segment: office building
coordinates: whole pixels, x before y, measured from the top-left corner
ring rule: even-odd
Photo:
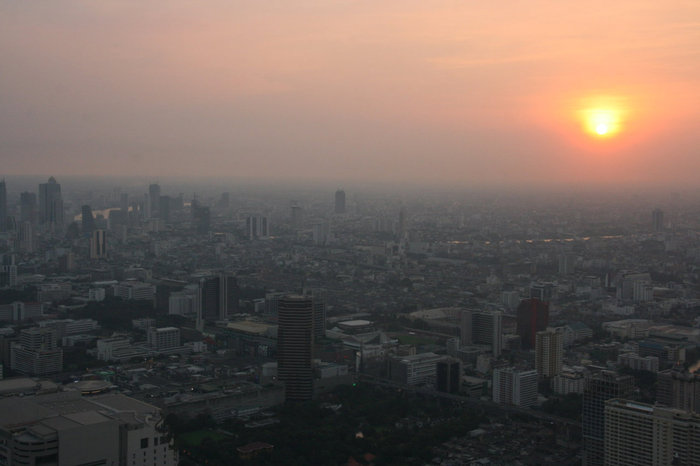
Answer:
[[[12,287],[16,286],[17,282],[17,276],[18,272],[17,266],[15,262],[15,258],[14,254],[4,254],[0,256],[0,288],[8,287]]]
[[[493,311],[463,310],[460,314],[460,336],[462,346],[467,346],[475,344],[488,345],[491,349],[493,356],[497,359],[501,354],[503,346],[502,315],[501,311]]]
[[[562,331],[550,329],[536,333],[536,369],[539,377],[551,378],[557,375],[561,372],[563,356],[563,345],[564,335]]]
[[[297,229],[302,227],[303,221],[303,210],[300,206],[296,204],[292,204],[290,208],[291,212],[290,221],[292,228]]]
[[[582,431],[584,451],[583,456],[583,466],[602,466],[604,462],[605,405],[606,401],[615,398],[626,398],[634,387],[634,379],[628,375],[620,375],[611,371],[602,371],[593,375],[588,379],[583,393],[582,416]]]
[[[28,221],[23,221],[19,226],[17,234],[18,238],[18,246],[20,251],[29,253],[34,252],[35,247],[34,230],[32,223]]]
[[[123,282],[121,282],[113,287],[114,291],[114,296],[126,300],[141,300],[154,301],[155,295],[155,286],[151,284],[135,280],[130,280]]]
[[[103,259],[107,258],[107,243],[106,234],[105,230],[95,230],[91,232],[90,243],[90,259],[96,260]]]
[[[657,374],[657,385],[656,398],[657,402],[665,406],[692,412],[700,413],[700,374],[688,372],[682,366],[662,371]]]
[[[246,222],[246,231],[247,235],[250,240],[267,238],[270,235],[268,217],[259,215],[252,215],[247,217]]]
[[[558,273],[562,275],[569,275],[574,273],[575,256],[568,254],[561,254],[558,258]]]
[[[497,403],[526,407],[534,406],[537,401],[537,372],[534,370],[521,371],[511,367],[497,368],[493,370],[492,389],[492,400]]]
[[[148,345],[159,351],[176,348],[180,346],[180,329],[175,327],[164,327],[160,328],[151,328],[148,330],[147,339]]]
[[[61,194],[61,185],[57,183],[55,177],[50,177],[48,182],[39,185],[39,223],[49,229],[54,230],[58,230],[62,229],[64,221],[63,201]]]
[[[326,323],[326,307],[325,303],[323,299],[318,293],[313,293],[312,297],[314,320],[314,341],[318,342],[325,337]]]
[[[389,362],[389,378],[397,383],[408,385],[429,385],[435,387],[438,367],[438,362],[442,361],[447,357],[430,352],[422,353],[392,358]]]
[[[34,328],[24,329],[20,332],[19,342],[12,344],[11,349],[11,368],[16,371],[27,375],[40,376],[61,372],[63,365],[63,352],[61,348],[57,347],[57,338],[55,329],[48,327],[43,328],[33,327]]]
[[[81,230],[84,235],[89,236],[95,229],[95,222],[91,206],[87,205],[83,205],[81,208]]]
[[[342,189],[336,190],[335,197],[334,212],[337,214],[344,214],[346,211],[346,194]]]
[[[546,330],[549,320],[549,306],[547,302],[537,298],[529,298],[521,301],[518,307],[517,312],[516,330],[521,339],[521,344],[523,349],[534,349],[536,344],[536,334],[537,332]]]
[[[151,217],[159,217],[159,206],[161,194],[161,189],[159,184],[155,183],[149,185],[148,200],[148,211]]]
[[[199,284],[199,310],[201,320],[205,322],[211,322],[219,320],[226,320],[230,314],[235,314],[238,310],[238,302],[240,295],[240,290],[235,275],[228,273],[221,273],[213,276],[201,278]]]
[[[29,192],[22,192],[20,195],[20,222],[29,222],[33,225],[36,225],[38,213],[37,212],[37,197],[35,193]]]
[[[605,466],[641,466],[674,465],[694,466],[700,464],[700,415],[681,410],[656,406],[623,399],[612,399],[605,402],[604,461]]]
[[[8,231],[8,213],[7,198],[6,183],[4,179],[0,182],[0,232]]]
[[[313,321],[314,322],[312,299],[308,297],[296,295],[289,295],[280,299],[278,305],[278,344],[277,348],[278,370],[278,378],[285,383],[285,398],[289,401],[300,401],[311,400],[313,393],[313,368],[312,364],[314,337]]]
[[[461,379],[461,365],[459,360],[453,359],[446,359],[437,362],[436,372],[436,389],[441,392],[455,394],[459,392]]]
[[[201,205],[196,199],[191,202],[191,210],[192,216],[193,226],[195,230],[198,234],[207,234],[210,230],[211,218],[210,207]]]
[[[15,465],[84,465],[175,466],[178,462],[178,453],[162,428],[163,421],[158,408],[126,396],[109,394],[85,397],[77,390],[23,397],[8,397],[0,399],[0,436],[3,440],[0,449],[0,464]]]
[[[169,196],[159,196],[159,203],[158,212],[159,218],[161,218],[163,222],[168,223],[170,222],[170,214],[171,210],[172,200]]]
[[[652,228],[654,232],[659,232],[663,231],[664,227],[664,213],[661,209],[656,209],[652,211]]]

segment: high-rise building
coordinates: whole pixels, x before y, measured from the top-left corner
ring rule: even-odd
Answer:
[[[293,203],[290,208],[291,212],[291,226],[296,229],[301,228],[303,221],[303,211],[301,207],[297,204]]]
[[[544,331],[537,332],[536,337],[536,369],[539,377],[551,378],[559,374],[562,368],[564,332],[558,329],[548,329]]]
[[[591,376],[587,381],[584,390],[582,408],[582,431],[584,451],[582,465],[587,466],[602,466],[604,462],[605,401],[615,398],[626,398],[635,384],[631,375],[620,375],[611,371],[602,371]]]
[[[558,273],[562,275],[571,275],[574,271],[575,257],[570,254],[560,254],[558,258]]]
[[[229,315],[238,311],[238,302],[240,295],[240,290],[235,275],[228,273],[220,273],[220,274],[207,277],[200,279],[199,290],[199,304],[198,308],[201,320],[209,322],[220,320],[226,320]]]
[[[252,215],[247,217],[246,222],[246,231],[247,235],[250,240],[265,238],[269,237],[269,226],[268,217],[259,215]]]
[[[7,231],[7,221],[8,213],[7,202],[7,198],[6,183],[4,179],[0,183],[0,232]]]
[[[318,293],[314,293],[312,296],[313,309],[314,327],[314,341],[317,342],[325,337],[326,323],[326,306],[324,301]]]
[[[57,183],[55,177],[50,177],[48,182],[39,185],[39,223],[51,229],[62,229],[64,221],[63,201],[61,194],[61,185]]]
[[[92,231],[90,238],[90,259],[96,260],[101,259],[105,259],[107,256],[107,246],[106,231],[101,229]]]
[[[197,233],[202,234],[207,234],[210,230],[211,216],[210,211],[210,207],[201,205],[196,199],[191,202],[191,210],[194,227]]]
[[[312,298],[298,295],[288,295],[278,301],[278,344],[277,348],[278,370],[278,378],[285,383],[286,401],[303,401],[310,400],[313,395],[313,368],[312,364],[314,337],[314,331],[313,327],[314,317]]]
[[[81,228],[84,235],[90,235],[95,229],[95,223],[93,213],[90,205],[83,205],[81,208]]]
[[[159,206],[161,193],[161,189],[159,184],[155,183],[154,184],[150,184],[148,193],[149,211],[151,217],[159,217]]]
[[[128,214],[129,208],[128,194],[126,193],[121,193],[120,196],[120,210],[126,215]]]
[[[536,298],[521,300],[517,310],[517,334],[520,336],[523,349],[534,349],[536,342],[536,333],[547,328],[549,320],[549,307],[548,303]]]
[[[450,358],[443,360],[437,362],[436,385],[436,389],[441,392],[450,393],[455,394],[459,392],[461,379],[461,365],[459,360]]]
[[[507,404],[525,407],[533,406],[537,401],[537,374],[536,370],[521,371],[511,367],[494,369],[492,383],[492,398],[494,402],[502,404]]]
[[[148,329],[147,336],[147,341],[150,346],[159,351],[161,351],[176,348],[180,346],[180,329],[175,327],[169,327],[153,328],[154,327]]]
[[[170,214],[172,201],[170,196],[160,196],[159,201],[159,217],[166,223],[170,223]]]
[[[486,310],[482,311],[464,310],[461,313],[461,324],[460,335],[462,345],[466,346],[474,344],[490,345],[493,356],[497,359],[501,354],[503,345],[502,326],[502,313],[499,311],[490,311]]]
[[[19,225],[18,232],[18,239],[19,247],[20,251],[27,252],[29,253],[34,252],[34,231],[32,223],[29,221],[24,221]]]
[[[29,192],[22,192],[20,195],[20,222],[29,222],[33,225],[36,225],[37,221],[37,197],[35,193]]]
[[[700,413],[700,374],[690,372],[681,368],[674,368],[658,372],[657,377],[657,382],[656,401],[666,406],[693,412]]]
[[[12,344],[11,351],[11,365],[12,369],[24,374],[37,376],[53,374],[61,372],[63,364],[63,354],[62,349],[57,347],[56,329],[48,327],[35,327],[22,330],[20,334],[19,343]]]
[[[652,211],[652,225],[653,231],[658,232],[663,231],[664,225],[664,212],[660,209],[656,209]]]
[[[604,461],[605,466],[700,465],[700,415],[681,410],[656,406],[622,399],[612,399],[605,402]]]
[[[338,189],[335,194],[335,201],[334,210],[336,214],[344,214],[346,211],[346,195],[343,189]]]

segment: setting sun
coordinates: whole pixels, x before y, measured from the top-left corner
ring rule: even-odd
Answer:
[[[589,108],[584,111],[583,123],[586,131],[591,134],[601,137],[609,137],[621,131],[621,123],[620,110],[609,108]]]

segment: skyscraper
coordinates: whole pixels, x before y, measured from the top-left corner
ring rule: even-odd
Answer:
[[[250,240],[265,238],[269,237],[269,226],[268,217],[259,215],[252,215],[247,217],[246,222],[246,229],[247,235]]]
[[[22,192],[20,195],[20,223],[25,222],[29,222],[33,225],[36,225],[37,219],[37,197],[35,193],[29,192]]]
[[[652,211],[652,227],[654,232],[659,232],[663,231],[664,225],[664,212],[660,209],[656,209]]]
[[[338,189],[335,194],[335,206],[334,210],[336,214],[342,214],[346,212],[346,197],[345,193],[342,189]]]
[[[278,346],[277,351],[279,380],[285,383],[286,401],[303,401],[310,400],[313,395],[313,369],[312,365],[314,334],[313,324],[314,318],[312,299],[308,297],[297,295],[288,295],[278,301]]]
[[[625,398],[632,391],[634,381],[631,375],[620,375],[611,371],[602,371],[595,374],[588,380],[584,389],[582,408],[582,431],[584,452],[582,465],[587,466],[602,466],[604,462],[605,401],[615,398]]]
[[[151,217],[159,217],[159,207],[161,192],[160,186],[156,183],[149,185],[148,201],[149,203],[149,212]]]
[[[83,205],[81,208],[81,223],[82,233],[85,235],[90,235],[95,229],[95,223],[91,207],[90,205]]]
[[[210,222],[211,220],[210,207],[201,205],[196,199],[191,202],[191,209],[193,225],[197,233],[201,234],[205,234],[209,232],[210,228]]]
[[[39,185],[39,223],[51,229],[62,229],[64,221],[63,203],[61,193],[61,185],[57,183],[55,177],[50,177],[48,182]]]
[[[201,313],[201,320],[210,322],[218,320],[226,320],[229,314],[237,312],[240,292],[235,275],[228,273],[220,273],[220,274],[202,278],[199,285],[200,297],[199,309]]]
[[[107,256],[107,245],[106,234],[105,230],[95,230],[91,233],[90,242],[90,259],[96,260],[99,259],[105,259]]]
[[[553,329],[548,329],[544,331],[537,332],[536,337],[536,369],[539,377],[551,378],[559,374],[562,368],[563,348],[563,344],[564,336],[563,332]]]
[[[7,231],[7,218],[8,214],[7,207],[7,200],[6,183],[4,179],[0,183],[0,232]]]
[[[548,326],[549,308],[548,303],[536,298],[522,300],[517,310],[517,334],[520,336],[523,349],[534,349],[536,342],[536,332],[545,330]]]

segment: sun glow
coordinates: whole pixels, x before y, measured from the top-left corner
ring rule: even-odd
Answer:
[[[597,138],[610,138],[619,134],[623,129],[624,118],[628,111],[625,103],[625,99],[619,97],[607,96],[597,96],[585,99],[580,102],[578,114],[581,123],[585,132]]]
[[[589,133],[601,137],[610,137],[621,131],[621,122],[620,111],[612,108],[592,108],[584,111],[585,114],[584,121],[585,130]]]

